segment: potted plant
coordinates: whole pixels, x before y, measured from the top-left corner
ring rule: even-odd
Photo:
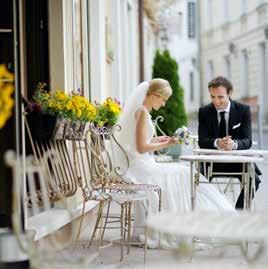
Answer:
[[[184,94],[183,89],[179,83],[178,66],[177,62],[171,57],[168,50],[163,51],[162,53],[158,50],[156,53],[154,60],[153,71],[152,78],[162,78],[168,80],[173,90],[172,96],[168,100],[165,106],[157,111],[152,111],[152,118],[155,119],[159,116],[163,116],[164,120],[163,122],[159,122],[159,126],[163,132],[167,135],[172,136],[178,128],[182,127],[187,125],[187,116],[185,111],[184,102]],[[180,151],[181,145],[177,144],[170,149],[169,153],[172,157],[176,158],[180,155]]]
[[[81,96],[79,92],[72,92],[71,94],[67,94],[61,90],[57,90],[53,92],[49,92],[45,91],[45,84],[39,83],[33,97],[33,102],[32,106],[33,110],[32,114],[35,118],[39,117],[47,131],[45,139],[64,139],[62,138],[71,139],[77,139],[82,138],[86,123],[93,121],[94,117],[95,117],[97,112],[95,106],[85,98]],[[35,130],[37,126],[33,126]],[[35,121],[37,124],[39,123]]]
[[[107,97],[104,102],[100,103],[96,103],[96,107],[97,111],[96,117],[93,120],[94,125],[99,127],[103,127],[103,126],[108,128],[114,126],[121,112],[121,106],[119,101],[110,97]]]

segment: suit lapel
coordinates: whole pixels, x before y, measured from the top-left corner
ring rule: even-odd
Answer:
[[[234,124],[236,112],[235,114],[235,107],[233,101],[230,100],[231,103],[229,115],[228,128],[228,134],[231,135],[232,133],[232,127]]]

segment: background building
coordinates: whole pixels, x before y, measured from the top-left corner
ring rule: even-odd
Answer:
[[[242,0],[236,1],[224,0],[208,0],[204,1],[200,1],[201,39],[201,56],[202,60],[201,64],[202,98],[203,103],[208,103],[207,84],[210,79],[218,75],[223,75],[230,79],[234,85],[233,99],[247,99],[248,102],[259,103],[264,109],[264,105],[268,100],[268,95],[266,90],[267,80],[267,73],[268,55],[267,51],[268,29],[268,1],[264,0]],[[265,113],[267,118],[268,112],[267,107],[260,113]]]
[[[199,96],[200,89],[199,76],[199,67],[198,60],[199,62],[198,45],[197,8],[195,0],[175,0],[171,6],[162,13],[159,26],[159,47],[162,49],[168,49],[173,57],[175,58],[179,66],[179,71],[180,83],[184,90],[184,95],[185,107],[188,113],[195,112],[198,110],[200,97]]]

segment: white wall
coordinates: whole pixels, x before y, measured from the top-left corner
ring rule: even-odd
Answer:
[[[97,1],[93,0],[89,0],[89,9],[90,15],[89,13],[90,27],[90,80],[91,96],[91,100],[101,101],[101,100],[105,99],[107,90],[106,85],[106,72],[105,67],[106,61],[105,38],[105,0],[99,0]]]
[[[108,33],[107,30],[107,24],[104,36],[105,43],[104,54],[107,60],[107,50],[113,53],[115,59],[104,62],[106,72],[105,77],[105,81],[106,88],[103,90],[102,99],[108,96],[112,96],[122,101],[126,99],[139,82],[139,44],[138,21],[138,0],[105,0],[105,17],[106,25],[108,22]]]
[[[146,17],[144,17],[144,80],[149,81],[147,80],[151,80],[152,76],[153,63],[154,57],[156,50],[156,42],[155,37],[152,26]]]

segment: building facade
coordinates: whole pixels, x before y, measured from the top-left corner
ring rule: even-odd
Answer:
[[[198,110],[200,97],[199,94],[200,90],[199,75],[199,60],[198,37],[198,22],[197,5],[196,0],[178,0],[173,2],[172,6],[163,13],[162,25],[161,23],[160,28],[159,40],[160,48],[164,49],[167,48],[176,60],[179,66],[179,71],[180,83],[184,90],[184,99],[186,111],[189,113],[194,112]]]
[[[10,226],[11,202],[11,174],[6,167],[3,157],[6,150],[12,148],[19,154],[22,154],[25,148],[25,138],[23,118],[21,108],[21,95],[30,101],[38,82],[46,82],[49,91],[54,91],[61,88],[67,93],[75,89],[81,89],[83,95],[92,101],[101,101],[110,96],[124,101],[141,80],[151,78],[151,72],[141,72],[141,70],[151,70],[153,60],[152,56],[156,48],[152,18],[148,17],[148,8],[142,4],[151,1],[127,0],[56,0],[22,1],[14,0],[1,2],[0,7],[0,35],[1,39],[0,62],[6,65],[9,70],[15,75],[15,93],[14,98],[16,102],[12,117],[1,131],[1,150],[0,169],[1,173],[0,192],[1,201],[0,206],[0,226]],[[78,192],[76,197],[70,201],[74,207],[79,205],[82,196]],[[46,223],[47,227],[44,236],[53,231],[53,223]]]
[[[268,95],[266,90],[267,80],[267,73],[268,55],[267,50],[268,42],[268,1],[264,0],[245,0],[233,1],[227,0],[223,1],[219,0],[208,0],[204,1],[200,1],[200,8],[199,8],[201,24],[201,74],[202,88],[201,95],[202,103],[207,103],[209,99],[207,88],[207,84],[210,79],[218,75],[224,75],[232,81],[234,86],[233,99],[247,99],[256,100],[253,102],[258,102],[263,109],[263,116],[268,114],[267,108],[264,108],[264,104],[268,101]]]

